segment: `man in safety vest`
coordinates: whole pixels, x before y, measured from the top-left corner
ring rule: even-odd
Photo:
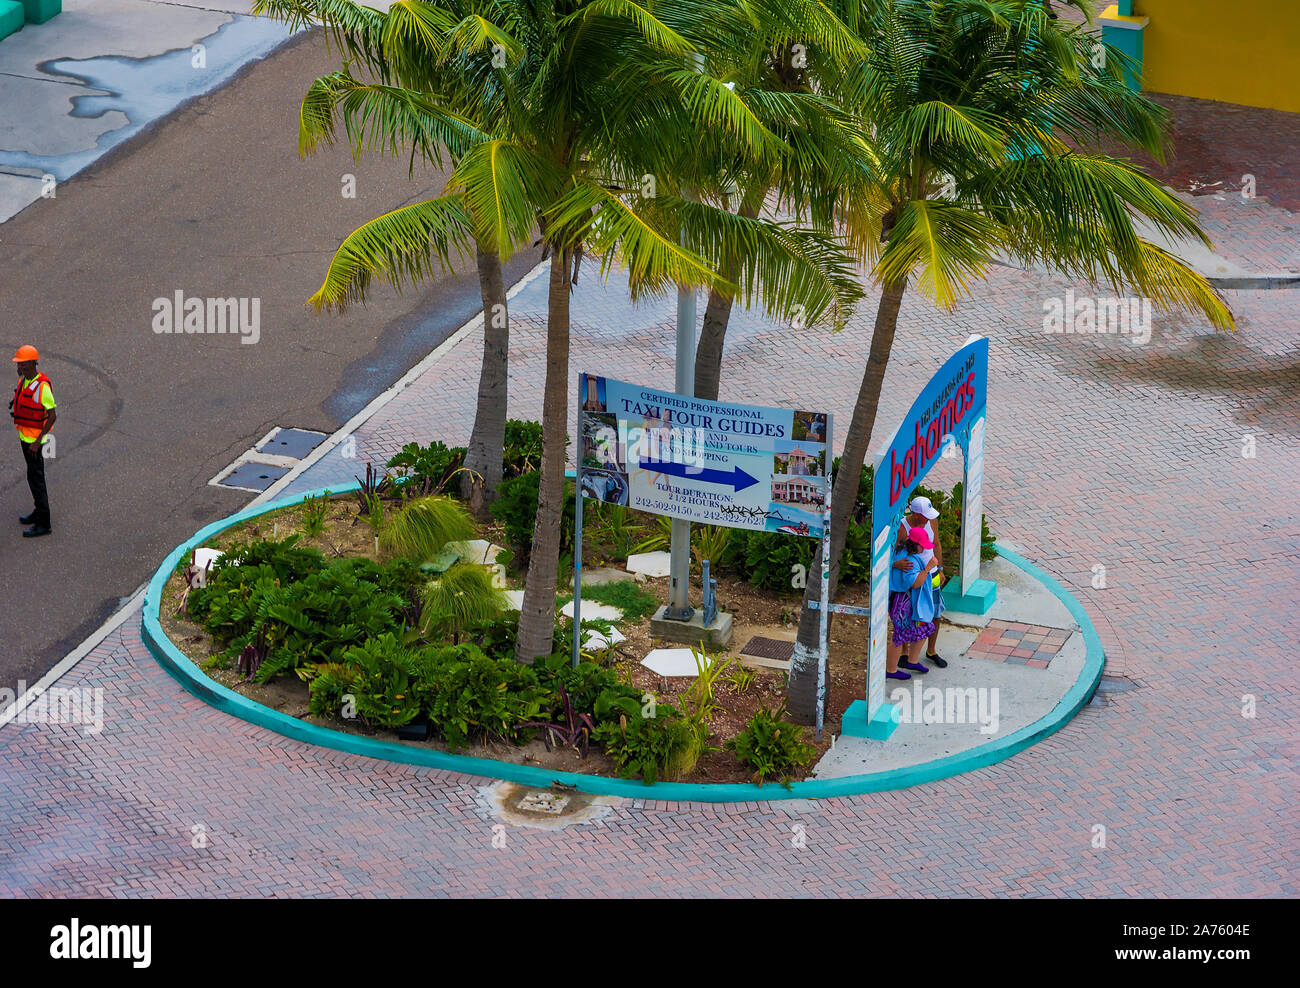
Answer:
[[[34,346],[24,345],[19,347],[13,359],[17,366],[18,381],[10,406],[10,412],[19,433],[27,471],[27,478],[34,502],[33,512],[20,518],[20,522],[32,526],[23,531],[23,537],[37,537],[50,534],[52,530],[45,476],[43,450],[56,419],[55,404],[49,379],[37,370],[38,352]]]

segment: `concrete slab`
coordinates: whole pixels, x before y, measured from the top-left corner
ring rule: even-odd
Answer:
[[[460,558],[464,561],[480,565],[494,565],[498,554],[504,551],[502,547],[483,539],[476,539],[463,542],[448,543],[447,548],[459,554]]]
[[[660,606],[650,620],[650,636],[673,642],[715,650],[726,648],[731,644],[734,617],[728,612],[719,612],[707,627],[703,622],[703,611],[697,608],[691,618],[686,621],[665,619],[666,606]]]
[[[899,707],[899,726],[887,740],[840,736],[815,767],[815,778],[833,778],[906,767],[954,755],[1015,732],[1049,714],[1077,681],[1086,662],[1086,643],[1068,611],[1040,582],[1005,560],[999,559],[983,565],[983,577],[998,582],[998,600],[986,616],[946,612],[940,627],[937,651],[950,662],[947,669],[934,668],[907,681],[886,680],[885,701]],[[1047,669],[969,657],[965,655],[990,617],[1074,630]]]
[[[627,560],[627,570],[634,574],[640,573],[651,578],[667,577],[670,573],[670,554],[664,550],[644,553],[638,553],[630,555]]]
[[[634,574],[611,567],[599,567],[589,568],[583,567],[581,578],[582,585],[586,586],[605,585],[634,579]]]
[[[886,742],[841,736],[815,767],[815,777],[825,779],[899,768],[939,759],[976,747],[1019,730],[1051,712],[1074,680],[1045,670],[974,659],[967,661],[958,660],[944,670],[935,669],[906,682],[886,681],[886,701],[902,705],[901,724]],[[940,712],[940,722],[924,723],[927,707],[938,697],[938,707],[930,706],[929,713]]]
[[[616,628],[611,629],[608,636],[602,630],[595,628],[587,628],[584,620],[583,639],[583,646],[591,650],[600,651],[606,650],[626,641],[626,637]]]
[[[592,619],[602,619],[616,622],[623,619],[623,612],[618,608],[592,601],[583,600],[581,613],[583,622]],[[561,614],[572,619],[574,608],[572,599],[561,608]]]
[[[696,677],[699,671],[696,661],[694,650],[687,648],[655,649],[648,653],[641,664],[660,675],[667,677]]]

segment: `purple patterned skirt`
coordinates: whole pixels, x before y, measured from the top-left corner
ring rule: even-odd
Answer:
[[[936,625],[932,622],[912,621],[910,595],[905,592],[891,592],[889,615],[893,625],[892,640],[895,645],[903,645],[928,639],[934,633]]]

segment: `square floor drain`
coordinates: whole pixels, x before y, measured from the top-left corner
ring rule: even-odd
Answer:
[[[549,792],[532,792],[522,798],[519,803],[519,808],[524,811],[554,815],[561,815],[570,801],[570,797]]]
[[[301,459],[323,442],[326,437],[325,433],[291,428],[281,428],[256,448],[258,453]]]
[[[758,636],[752,638],[740,651],[741,660],[750,660],[750,664],[788,670],[792,660],[795,642]]]
[[[266,490],[273,484],[289,472],[289,468],[254,462],[245,462],[221,480],[220,485],[255,490],[261,492]]]

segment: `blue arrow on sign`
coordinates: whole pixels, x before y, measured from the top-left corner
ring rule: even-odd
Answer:
[[[689,464],[668,461],[640,460],[639,468],[653,472],[713,484],[731,485],[736,493],[759,483],[758,479],[749,474],[738,466],[733,466],[731,470],[704,469],[696,468]]]

